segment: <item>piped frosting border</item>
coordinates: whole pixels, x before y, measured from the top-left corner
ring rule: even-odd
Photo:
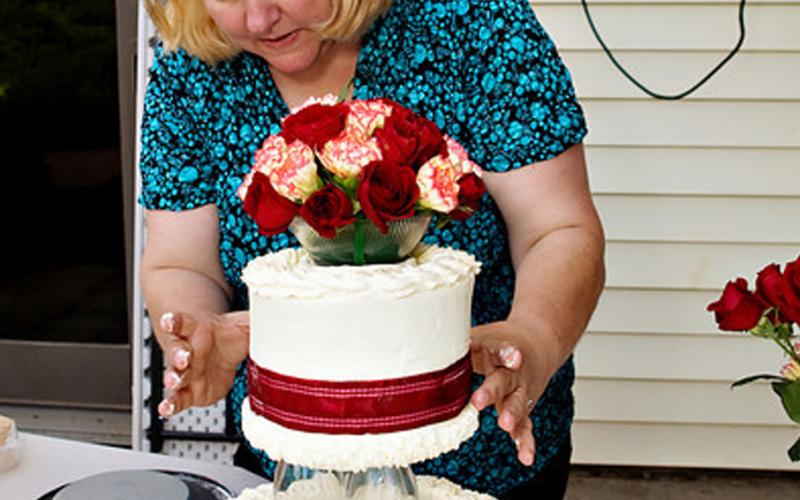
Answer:
[[[253,294],[260,297],[313,299],[322,297],[329,298],[340,296],[350,297],[380,293],[400,298],[409,296],[422,291],[452,286],[479,273],[480,265],[472,255],[462,251],[420,244],[404,262],[388,265],[352,266],[316,266],[304,249],[286,249],[262,256],[249,262],[243,271],[242,278]]]

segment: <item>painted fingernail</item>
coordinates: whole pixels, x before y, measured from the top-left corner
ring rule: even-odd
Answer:
[[[173,359],[174,365],[177,369],[182,370],[188,367],[189,362],[190,358],[190,353],[187,349],[177,348],[174,350]]]
[[[175,405],[172,401],[166,400],[162,400],[158,407],[159,414],[163,417],[169,417],[173,415],[175,410]]]
[[[505,346],[499,351],[499,355],[503,363],[506,368],[512,368],[519,363],[521,354],[520,354],[519,350],[511,346]]]
[[[519,450],[521,444],[518,438],[513,440],[514,441],[515,447]]]
[[[169,390],[175,389],[179,385],[183,378],[176,373],[172,371],[166,371],[164,374],[163,383],[164,387]]]
[[[170,312],[165,312],[160,319],[160,325],[162,330],[168,333],[173,333],[174,328],[175,324],[175,317],[174,313]]]

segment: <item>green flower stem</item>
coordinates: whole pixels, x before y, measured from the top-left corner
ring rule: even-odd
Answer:
[[[365,245],[364,230],[363,226],[364,222],[361,218],[357,218],[355,222],[354,231],[354,264],[360,266],[365,264],[365,256],[364,249]]]
[[[793,348],[792,344],[790,339],[783,338],[778,334],[773,330],[766,332],[768,337],[774,341],[784,352],[789,358],[800,363],[800,358]]]

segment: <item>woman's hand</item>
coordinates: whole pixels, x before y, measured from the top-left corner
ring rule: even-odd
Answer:
[[[207,406],[223,398],[232,386],[237,367],[247,355],[249,346],[249,315],[247,311],[222,314],[193,314],[167,311],[161,318],[156,333],[167,366],[162,377],[166,395],[159,405],[159,415],[169,417],[191,406]]]
[[[471,346],[473,369],[486,377],[484,382],[474,393],[471,400],[479,411],[493,404],[498,412],[498,424],[514,441],[518,450],[517,459],[528,467],[534,463],[535,445],[532,424],[529,414],[546,387],[550,378],[557,367],[553,367],[552,354],[544,342],[536,342],[536,337],[511,319],[479,326],[473,329]]]

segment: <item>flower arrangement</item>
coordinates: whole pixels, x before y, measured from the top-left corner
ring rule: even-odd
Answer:
[[[794,325],[800,324],[800,256],[797,259],[786,264],[783,270],[775,263],[769,264],[758,273],[754,291],[750,290],[746,279],[740,277],[727,283],[720,298],[707,306],[707,310],[713,312],[720,329],[728,331],[747,331],[754,336],[772,340],[780,347],[788,358],[788,363],[782,368],[780,375],[760,374],[747,377],[734,383],[733,388],[758,380],[769,380],[774,391],[780,398],[786,413],[791,420],[800,425],[800,343],[796,342],[798,336],[794,331]],[[787,451],[792,461],[800,461],[800,439]]]
[[[422,216],[438,215],[442,223],[465,220],[475,211],[485,191],[480,169],[456,141],[442,133],[433,122],[387,99],[340,101],[331,95],[321,99],[312,99],[283,119],[280,133],[269,136],[255,154],[255,163],[237,192],[244,203],[244,209],[256,222],[262,234],[273,235],[287,230],[296,218],[303,219],[321,238],[334,239],[348,226],[354,226],[355,264],[363,264],[364,225],[370,223],[382,234],[387,234],[394,222]]]

